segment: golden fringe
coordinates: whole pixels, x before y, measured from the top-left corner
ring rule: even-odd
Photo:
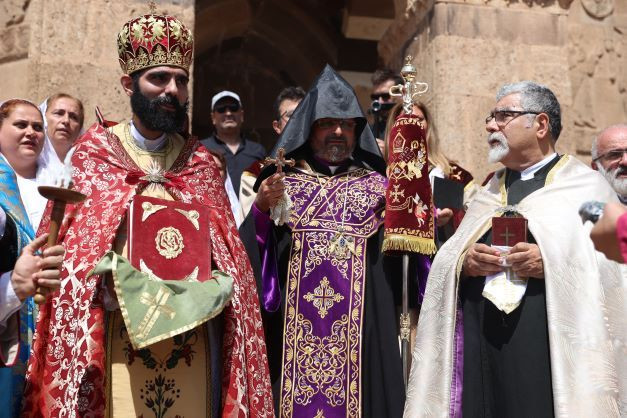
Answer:
[[[393,234],[385,235],[382,247],[382,252],[391,251],[399,251],[412,252],[429,255],[435,254],[437,250],[437,247],[433,239]]]

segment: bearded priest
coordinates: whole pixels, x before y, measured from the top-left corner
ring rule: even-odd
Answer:
[[[177,18],[152,13],[128,21],[118,35],[119,61],[124,72],[120,81],[134,111],[130,122],[115,124],[101,120],[79,139],[72,159],[74,188],[88,196],[83,203],[68,207],[66,222],[61,226],[60,239],[67,250],[63,265],[62,287],[41,309],[35,334],[25,396],[24,416],[219,416],[272,417],[273,411],[264,338],[253,274],[234,222],[220,173],[210,153],[194,138],[179,136],[187,116],[189,71],[193,55],[193,35]],[[46,230],[51,211],[49,206],[40,229]]]
[[[625,271],[594,250],[588,230],[579,217],[578,210],[586,200],[617,201],[615,194],[601,175],[570,155],[558,155],[555,146],[561,130],[561,111],[556,96],[545,86],[529,81],[505,85],[498,93],[495,106],[486,119],[490,162],[500,162],[505,166],[495,172],[477,193],[457,231],[438,251],[429,274],[418,325],[404,417],[448,416],[455,417],[547,417],[594,416],[613,417],[625,415]]]
[[[253,190],[258,191],[253,208],[239,229],[248,250],[262,296],[262,308],[275,401],[282,417],[327,416],[400,417],[404,400],[401,359],[397,336],[394,288],[400,288],[400,262],[392,262],[381,254],[386,189],[385,164],[351,86],[328,65],[318,77],[291,117],[271,155],[281,161],[282,148],[295,165],[279,172],[269,165],[261,171]],[[287,209],[277,215],[276,207]]]

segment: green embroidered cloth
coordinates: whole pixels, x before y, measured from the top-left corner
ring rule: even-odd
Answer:
[[[212,279],[204,282],[193,281],[157,280],[134,268],[126,258],[109,251],[98,263],[89,275],[111,273],[115,290],[131,343],[134,349],[140,349],[192,329],[218,315],[230,300],[233,293],[233,278],[225,273],[217,270],[212,271]]]

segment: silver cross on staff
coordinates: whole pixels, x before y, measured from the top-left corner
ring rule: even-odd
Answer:
[[[277,155],[276,158],[267,157],[264,161],[265,166],[272,164],[276,165],[278,174],[283,171],[283,167],[287,165],[288,166],[292,167],[295,165],[295,161],[292,159],[285,159],[285,149],[280,147],[277,151]]]

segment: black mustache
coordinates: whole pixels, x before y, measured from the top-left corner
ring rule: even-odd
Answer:
[[[161,96],[156,98],[151,101],[153,106],[162,105],[169,105],[173,106],[177,109],[179,109],[183,107],[180,103],[176,98],[172,96],[167,95],[165,96]]]

